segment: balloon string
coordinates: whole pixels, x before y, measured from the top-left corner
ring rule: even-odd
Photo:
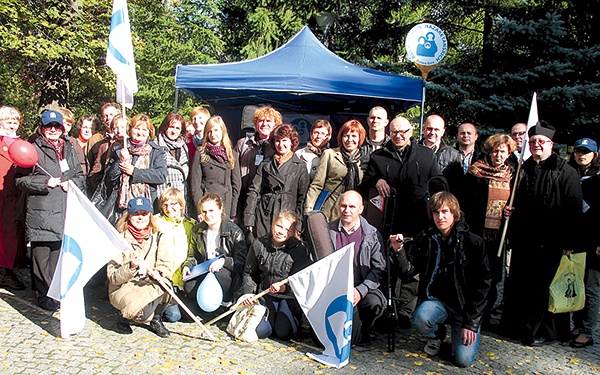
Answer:
[[[53,176],[47,171],[37,163],[36,162],[36,166],[43,172],[48,176],[51,178],[53,178]]]

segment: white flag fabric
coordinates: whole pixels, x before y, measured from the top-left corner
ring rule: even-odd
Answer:
[[[529,118],[528,117],[527,127],[524,138],[523,148],[521,152],[522,157],[521,159],[523,163],[526,160],[531,156],[531,152],[529,148],[528,141],[529,141],[528,137],[528,133],[529,129],[537,124],[539,120],[537,106],[537,94],[534,92],[530,109]]]
[[[133,105],[133,94],[137,93],[138,88],[136,72],[134,60],[132,40],[127,4],[127,0],[114,0],[112,12],[110,29],[106,60],[107,65],[113,70],[117,77],[117,101],[126,107],[131,109]]]
[[[288,277],[289,283],[301,307],[318,338],[325,348],[322,354],[306,353],[312,358],[326,365],[338,368],[345,366],[349,361],[350,354],[353,311],[353,254],[354,242],[340,249],[293,275]]]
[[[71,335],[79,333],[84,327],[86,319],[83,288],[89,280],[97,271],[123,251],[130,247],[124,239],[79,189],[73,182],[69,181],[64,232],[61,251],[55,273],[49,289],[48,296],[61,302],[60,321],[61,337],[67,338]]]

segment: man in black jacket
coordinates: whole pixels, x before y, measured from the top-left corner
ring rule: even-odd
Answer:
[[[504,334],[510,337],[520,338],[523,344],[529,346],[537,346],[554,340],[567,341],[570,335],[570,319],[568,313],[555,314],[548,311],[549,287],[556,272],[563,254],[568,255],[580,247],[580,239],[577,233],[581,233],[582,192],[577,171],[553,151],[555,128],[543,122],[528,129],[529,142],[523,146],[528,147],[532,156],[523,163],[520,177],[514,199],[513,207],[505,208],[505,215],[510,214],[511,218],[508,235],[512,248],[510,271],[504,290],[505,302],[501,323]]]
[[[462,217],[458,200],[450,192],[442,191],[433,195],[429,201],[427,211],[436,226],[420,234],[411,245],[408,251],[404,251],[402,234],[390,235],[390,241],[400,273],[407,275],[420,274],[419,298],[420,304],[414,312],[413,324],[418,332],[428,338],[424,351],[429,355],[437,355],[446,336],[445,322],[451,323],[452,353],[457,366],[468,367],[473,363],[478,351],[480,340],[480,327],[491,284],[491,275],[488,257],[481,238],[468,231],[468,227]]]
[[[413,237],[427,227],[428,221],[427,215],[428,183],[430,179],[440,175],[437,160],[433,151],[424,146],[417,144],[412,137],[413,129],[409,120],[403,117],[397,117],[390,123],[390,131],[391,139],[385,143],[384,147],[373,152],[360,187],[363,198],[367,198],[371,188],[375,187],[382,198],[388,198],[392,186],[397,190],[396,201],[391,228],[391,233],[402,233],[407,236]],[[403,279],[398,310],[398,318],[400,326],[406,328],[410,327],[413,312],[416,307],[416,295],[418,283],[416,278]]]

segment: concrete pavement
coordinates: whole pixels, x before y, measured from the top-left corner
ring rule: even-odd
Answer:
[[[254,343],[235,342],[225,331],[225,322],[209,328],[218,339],[215,343],[202,338],[201,330],[194,323],[165,323],[172,333],[169,338],[161,339],[144,327],[134,326],[132,335],[122,335],[111,330],[118,313],[105,299],[100,298],[101,287],[86,292],[86,325],[82,332],[68,340],[60,339],[60,312],[51,314],[37,307],[31,290],[13,292],[0,288],[0,374],[246,374],[511,374],[600,374],[600,338],[597,330],[594,337],[597,344],[583,349],[574,349],[558,343],[534,348],[530,348],[485,332],[476,362],[468,369],[457,368],[449,360],[447,347],[443,348],[442,356],[430,358],[422,352],[425,341],[412,329],[396,329],[396,351],[388,353],[385,333],[376,331],[377,337],[369,346],[353,348],[349,365],[339,370],[325,367],[307,357],[306,352],[320,352],[313,344],[305,327],[298,339],[290,343],[267,339]]]

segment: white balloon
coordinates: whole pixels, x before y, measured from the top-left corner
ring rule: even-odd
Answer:
[[[221,286],[219,282],[213,272],[209,272],[201,283],[198,288],[196,297],[199,307],[206,312],[212,312],[216,310],[221,304],[223,299],[223,291]]]

